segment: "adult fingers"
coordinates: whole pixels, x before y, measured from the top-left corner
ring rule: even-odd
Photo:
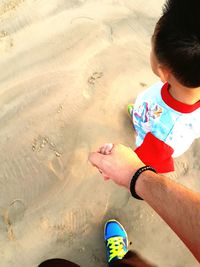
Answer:
[[[99,169],[103,169],[103,163],[105,155],[102,154],[97,152],[93,152],[89,154],[89,160],[91,164]]]

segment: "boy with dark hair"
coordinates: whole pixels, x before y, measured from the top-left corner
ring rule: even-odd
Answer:
[[[136,152],[139,157],[146,165],[150,165],[155,168],[158,172],[163,173],[174,170],[173,158],[183,154],[190,146],[194,140],[200,136],[200,15],[199,17],[200,4],[200,0],[168,0],[165,5],[163,10],[163,14],[156,25],[152,39],[151,64],[153,72],[160,77],[161,81],[142,93],[138,96],[134,105],[128,105],[128,112],[132,119],[137,134],[136,141]]]

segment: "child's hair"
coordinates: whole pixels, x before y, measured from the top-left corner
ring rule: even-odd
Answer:
[[[163,9],[163,14],[157,23],[152,39],[153,43],[153,48],[156,56],[159,62],[163,64],[170,69],[177,80],[183,85],[187,87],[194,88],[200,86],[200,0],[167,0],[167,1]]]

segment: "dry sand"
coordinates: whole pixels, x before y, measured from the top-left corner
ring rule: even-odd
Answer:
[[[151,208],[145,203],[132,199],[126,190],[119,188],[111,182],[104,183],[97,171],[90,166],[87,160],[89,152],[105,141],[120,142],[134,147],[134,134],[125,110],[126,104],[133,100],[139,92],[157,80],[150,70],[149,61],[150,39],[155,23],[160,13],[163,1],[155,0],[38,0],[0,0],[0,7],[0,149],[0,182],[1,186],[0,203],[0,267],[35,267],[42,261],[50,257],[61,257],[76,261],[83,267],[100,267],[106,265],[102,232],[105,219],[117,218],[125,225],[132,243],[131,248],[137,249],[145,257],[161,267],[195,267],[199,265],[182,243]],[[170,177],[200,192],[199,171],[199,154],[200,142],[196,141],[192,148],[180,158],[176,160],[176,172]]]

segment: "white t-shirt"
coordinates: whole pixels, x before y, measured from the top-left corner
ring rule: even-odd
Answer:
[[[133,110],[132,117],[135,129],[137,133],[136,142],[136,149],[135,151],[145,164],[151,165],[152,167],[156,166],[157,171],[163,172],[173,171],[173,161],[171,157],[175,157],[179,156],[185,152],[196,138],[200,137],[200,101],[199,101],[193,105],[189,105],[178,101],[171,96],[169,92],[169,84],[165,83],[159,82],[143,92],[137,97]]]

